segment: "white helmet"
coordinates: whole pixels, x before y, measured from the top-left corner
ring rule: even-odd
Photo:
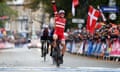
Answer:
[[[66,12],[63,10],[59,10],[59,14],[64,13]]]
[[[43,27],[44,28],[48,28],[48,25],[44,24]]]

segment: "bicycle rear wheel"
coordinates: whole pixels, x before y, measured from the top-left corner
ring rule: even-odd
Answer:
[[[60,51],[59,44],[56,49],[57,52],[56,57],[56,66],[59,67],[60,67]]]
[[[53,61],[53,65],[54,64],[58,67],[60,67],[60,62],[57,55],[53,57],[52,56]]]

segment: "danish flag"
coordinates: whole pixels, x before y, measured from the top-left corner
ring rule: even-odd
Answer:
[[[92,34],[94,33],[95,28],[96,24],[96,20],[97,22],[99,15],[100,17],[100,11],[99,11],[95,9],[91,6],[89,6],[88,16],[87,21],[87,26],[86,24],[87,30],[88,32]]]

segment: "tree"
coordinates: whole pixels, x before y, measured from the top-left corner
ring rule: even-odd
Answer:
[[[101,5],[106,6],[107,6],[109,1],[110,0],[79,0],[80,3],[76,9],[76,15],[77,16],[73,17],[71,12],[72,6],[72,0],[63,0],[65,1],[61,0],[56,0],[56,3],[59,11],[59,9],[64,9],[66,12],[66,17],[68,21],[69,26],[67,27],[73,27],[71,20],[73,18],[82,18],[86,20],[87,18],[88,9],[89,5],[92,5],[95,9],[96,7],[96,10],[98,5],[103,6]],[[31,8],[35,9],[39,8],[39,5],[37,5],[41,2],[46,5],[45,10],[46,11],[50,13],[51,14],[53,14],[51,6],[51,2],[50,1],[52,0],[30,0],[33,2],[30,4]],[[120,23],[120,13],[118,13],[118,17],[116,21],[116,23]],[[120,7],[120,0],[116,0],[117,5]],[[74,24],[76,28],[77,25]],[[105,15],[107,15],[106,12]]]
[[[4,16],[8,16],[9,18],[13,16],[16,16],[17,15],[16,11],[15,11],[9,7],[6,3],[6,0],[0,0],[0,17]],[[7,20],[0,20],[0,27],[4,27],[4,22]]]

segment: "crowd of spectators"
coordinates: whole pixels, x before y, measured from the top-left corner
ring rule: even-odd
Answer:
[[[27,37],[26,37],[25,33],[9,32],[5,31],[4,33],[2,32],[0,32],[0,48],[14,47],[20,47],[18,46],[23,45],[27,43],[28,41]]]
[[[110,55],[110,54],[112,50],[116,44],[116,40],[119,45],[117,46],[116,46],[118,50],[118,51],[116,50],[115,52],[118,52],[117,55],[118,53],[117,57],[120,57],[120,25],[118,25],[110,23],[111,24],[103,24],[101,27],[97,28],[96,26],[94,34],[89,33],[86,28],[87,27],[84,27],[75,31],[76,30],[71,31],[73,30],[69,30],[68,35],[70,35],[66,38],[68,43],[71,41],[72,42],[74,41],[76,43],[81,43],[81,42],[83,43],[82,54],[84,54],[95,55],[95,50],[97,50],[98,50],[96,46],[96,49],[95,47],[96,42],[97,44],[101,44],[100,48],[99,49],[99,51],[96,51],[100,55],[104,56],[105,55]],[[102,44],[105,44],[106,47],[103,49],[102,48]],[[89,45],[88,47],[87,45],[87,53],[85,49],[86,48],[85,46],[86,44]],[[75,50],[78,51],[80,50]],[[93,48],[94,50],[92,50]],[[108,51],[109,49],[109,53]],[[91,45],[91,48],[90,46]]]
[[[81,41],[79,40],[87,40],[96,41],[100,40],[100,41],[104,42],[107,40],[105,39],[110,39],[112,42],[113,39],[120,38],[120,25],[110,24],[105,25],[101,26],[101,28],[97,29],[96,28],[94,34],[90,34],[86,29],[86,27],[81,28],[83,29],[73,30],[69,30],[68,35],[69,35],[67,39],[68,40],[73,39],[77,41],[77,40]]]

